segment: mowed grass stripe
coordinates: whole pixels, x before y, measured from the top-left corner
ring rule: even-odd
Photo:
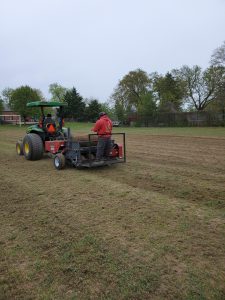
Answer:
[[[99,292],[103,295],[104,291],[107,280],[115,280],[112,285],[113,291],[115,290],[114,286],[117,286],[116,293],[128,294],[136,290],[148,294],[150,288],[154,290],[158,283],[151,282],[156,280],[157,276],[152,273],[143,274],[140,279],[140,287],[138,287],[139,283],[139,279],[133,275],[138,272],[137,277],[144,271],[139,269],[135,270],[135,267],[127,267],[124,260],[120,261],[120,254],[118,259],[116,258],[119,253],[118,249],[113,249],[114,259],[110,251],[107,255],[107,248],[101,249],[103,242],[99,244],[90,229],[85,220],[89,220],[90,215],[84,218],[85,225],[79,224],[79,219],[76,214],[71,214],[71,206],[69,209],[70,215],[66,214],[66,209],[62,210],[61,207],[67,207],[65,203],[58,202],[60,209],[54,209],[54,205],[58,204],[48,194],[48,199],[43,195],[44,191],[39,190],[35,193],[29,190],[28,186],[21,186],[22,182],[18,179],[18,185],[15,184],[15,192],[21,188],[24,192],[22,201],[16,197],[15,201],[19,200],[19,210],[15,206],[15,220],[24,220],[24,223],[18,228],[17,221],[15,224],[15,229],[9,239],[14,241],[21,238],[21,232],[23,229],[27,231],[22,244],[23,251],[17,244],[24,261],[24,253],[26,252],[28,257],[26,266],[32,267],[32,269],[27,269],[27,275],[25,265],[23,262],[23,276],[20,276],[20,263],[15,265],[15,269],[8,274],[14,274],[13,279],[14,290],[22,293],[26,291],[25,284],[20,278],[26,280],[30,278],[35,281],[39,279],[40,285],[45,292],[45,296],[52,296],[57,297],[60,293],[57,288],[58,284],[57,281],[59,277],[61,286],[65,295],[68,287],[62,288],[63,278],[68,284],[68,280],[75,286],[80,282],[80,288],[72,290],[73,295],[81,293],[94,296],[96,287],[100,286],[103,290]],[[69,265],[65,267],[68,276],[61,274],[64,268],[61,264],[60,255],[63,255],[63,263],[67,261]],[[104,279],[104,285],[101,286],[101,274],[107,270],[107,275]],[[78,265],[73,266],[73,256],[78,256]],[[29,234],[31,230],[35,232],[35,240]],[[148,291],[142,291],[144,286],[148,285]],[[37,199],[39,195],[43,199],[43,203]],[[34,269],[37,268],[38,274],[36,278]],[[41,249],[44,253],[41,255],[37,256]],[[81,270],[79,275],[79,263],[81,263]],[[30,198],[31,194],[33,197],[34,205]],[[100,259],[95,251],[100,252]],[[118,275],[121,275],[120,282],[118,282]],[[16,257],[16,261],[20,261],[20,257]],[[113,292],[109,290],[110,295],[113,296]],[[130,279],[135,280],[132,285]],[[82,201],[88,200],[85,196]],[[56,223],[55,218],[61,222]],[[44,273],[40,271],[45,267]],[[104,269],[102,269],[102,263],[104,263]],[[127,291],[127,283],[130,287]],[[66,230],[68,225],[70,231]],[[59,231],[63,235],[58,235]],[[81,222],[84,217],[81,216]],[[75,224],[72,222],[75,218]],[[29,222],[29,226],[25,225]],[[14,278],[17,274],[18,278]],[[92,278],[94,274],[96,278]],[[148,283],[147,279],[151,279]],[[18,283],[18,291],[16,288]],[[40,291],[34,290],[36,293]],[[48,250],[46,255],[45,250]],[[44,261],[41,257],[44,256]]]
[[[83,295],[95,297],[104,296],[115,298],[119,296],[130,297],[146,297],[150,295],[166,297],[164,286],[170,286],[167,290],[168,295],[184,298],[196,293],[196,289],[201,287],[200,294],[222,295],[222,271],[220,277],[216,276],[216,270],[220,269],[223,241],[222,236],[223,224],[217,220],[217,231],[212,230],[214,222],[203,209],[196,213],[195,208],[157,194],[130,187],[126,184],[115,182],[110,178],[100,179],[86,171],[79,172],[71,169],[56,173],[53,179],[53,172],[50,168],[46,168],[48,172],[34,162],[34,167],[38,167],[39,176],[32,179],[30,184],[25,183],[30,177],[33,168],[30,165],[22,180],[18,175],[18,168],[15,174],[15,188],[19,196],[14,200],[22,198],[14,212],[19,214],[14,217],[15,223],[13,227],[23,229],[29,221],[28,233],[17,238],[16,233],[11,239],[22,247],[21,256],[24,261],[24,253],[29,253],[28,257],[23,264],[23,272],[27,262],[28,266],[27,274],[23,278],[31,278],[31,282],[39,282],[42,292],[34,284],[34,293],[47,297],[60,297],[64,294],[68,296],[75,295]],[[61,186],[67,182],[68,186],[66,190],[58,190],[56,198],[55,189],[47,180],[49,176]],[[210,287],[205,286],[205,281],[209,275],[214,273]],[[188,283],[193,277],[198,279],[195,287],[190,287]],[[207,274],[203,275],[202,262],[209,270]],[[37,189],[33,191],[32,184],[36,180]],[[178,282],[185,287],[181,290],[177,289]],[[107,192],[101,188],[104,183],[107,187]],[[207,240],[203,233],[208,230]],[[18,286],[25,284],[23,279]],[[216,250],[218,262],[214,257]],[[21,268],[16,265],[15,272]],[[18,287],[20,293],[25,292]],[[17,219],[23,222],[18,224]],[[213,256],[211,260],[207,256]],[[208,225],[204,224],[207,219]]]
[[[197,205],[186,195],[182,197],[174,196],[173,189],[183,191],[177,180],[177,187],[170,185],[171,193],[167,193],[168,184],[166,179],[181,176],[174,166],[174,173],[168,171],[169,166],[164,159],[160,167],[151,169],[151,165],[157,153],[157,146],[149,159],[145,157],[140,164],[133,154],[136,148],[137,139],[130,133],[128,141],[128,164],[93,170],[77,170],[69,168],[59,172],[54,169],[51,160],[46,158],[36,162],[25,161],[23,157],[16,156],[12,139],[22,133],[13,131],[4,137],[9,142],[8,151],[0,152],[1,171],[0,176],[1,197],[0,242],[1,255],[0,276],[0,294],[5,299],[21,298],[30,299],[175,299],[223,299],[225,295],[224,284],[225,279],[224,268],[225,264],[224,217],[222,210],[213,207]],[[211,166],[205,166],[205,172],[213,171],[212,182],[219,191],[221,187],[213,177],[219,170]],[[151,185],[152,178],[157,181],[157,193]],[[197,168],[193,166],[193,174],[189,174],[194,180]],[[165,140],[158,143],[160,152]],[[176,148],[171,142],[169,148]],[[148,173],[153,177],[148,178]],[[199,188],[203,186],[201,181]],[[184,147],[179,143],[179,147]]]

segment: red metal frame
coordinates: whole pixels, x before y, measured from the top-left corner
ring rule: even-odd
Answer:
[[[51,152],[49,153],[55,154],[59,152],[59,149],[61,149],[65,147],[65,141],[63,140],[55,140],[53,141],[45,141],[45,151],[47,152]]]
[[[110,156],[114,158],[117,157],[121,158],[122,160],[123,156],[123,148],[121,144],[117,144],[118,147],[112,149],[111,154],[110,152]]]

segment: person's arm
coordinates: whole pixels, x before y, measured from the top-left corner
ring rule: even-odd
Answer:
[[[111,131],[112,133],[113,125],[113,124],[111,120],[110,119]]]
[[[99,119],[95,124],[95,125],[91,130],[91,131],[96,132],[98,132],[101,126],[101,122]]]

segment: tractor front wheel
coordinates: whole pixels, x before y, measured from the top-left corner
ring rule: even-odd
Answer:
[[[54,165],[57,170],[60,170],[64,168],[66,163],[65,156],[61,153],[59,153],[55,155],[54,160]]]
[[[16,150],[17,154],[21,156],[22,154],[23,156],[23,145],[22,141],[18,141],[16,144]]]
[[[23,151],[24,155],[27,160],[38,160],[42,158],[43,154],[43,143],[41,138],[39,135],[32,133],[30,133],[26,135],[23,140]]]

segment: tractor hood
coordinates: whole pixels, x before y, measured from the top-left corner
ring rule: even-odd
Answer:
[[[36,125],[32,125],[27,128],[26,132],[29,133],[36,133],[34,132],[39,133],[44,132],[44,130],[37,125],[39,124],[34,124]]]

